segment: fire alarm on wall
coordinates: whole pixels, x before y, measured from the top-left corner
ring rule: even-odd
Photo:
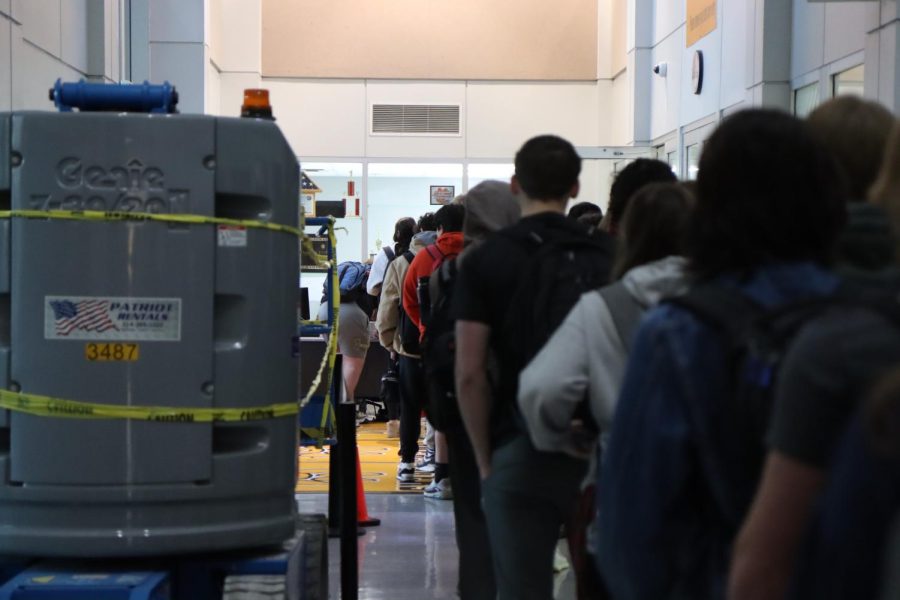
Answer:
[[[692,76],[692,81],[693,93],[698,96],[702,91],[704,72],[704,59],[702,51],[696,50],[693,57]]]

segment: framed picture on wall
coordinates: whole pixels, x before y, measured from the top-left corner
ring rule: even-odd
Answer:
[[[455,196],[455,186],[430,186],[430,205],[445,205],[450,204]]]

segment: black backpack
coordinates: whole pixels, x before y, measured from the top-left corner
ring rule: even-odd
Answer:
[[[455,324],[451,308],[455,283],[457,278],[458,268],[456,259],[444,261],[428,280],[428,295],[429,305],[424,322],[426,327],[422,345],[422,353],[426,377],[428,384],[426,410],[429,421],[438,430],[458,429],[462,424],[456,397],[455,382],[455,353],[456,349]],[[425,293],[419,296],[424,299]]]
[[[408,316],[403,306],[401,296],[400,316],[398,324],[398,331],[404,350],[412,354],[421,355],[421,332]],[[428,253],[434,260],[436,270],[447,260],[454,258],[456,254],[446,255],[433,243],[420,251]],[[430,302],[419,302],[420,318],[424,324],[430,309]],[[422,291],[422,280],[427,281],[430,275],[419,278],[417,282],[417,298]],[[410,251],[403,254],[411,265],[413,256]]]
[[[531,232],[524,235],[515,229],[509,229],[498,232],[524,246],[530,255],[521,272],[517,286],[513,292],[506,321],[503,327],[505,347],[519,370],[525,367],[549,339],[584,293],[608,284],[614,252],[612,240],[605,233],[572,227],[545,230],[541,233]]]
[[[418,328],[408,316],[404,308],[402,298],[402,285],[401,287],[401,295],[399,301],[399,314],[397,330],[397,334],[400,338],[404,351],[410,354],[418,355],[421,351],[420,346],[420,332]],[[408,264],[411,265],[415,255],[408,250],[401,255],[406,259]]]

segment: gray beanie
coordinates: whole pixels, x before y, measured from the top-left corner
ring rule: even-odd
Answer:
[[[520,219],[521,209],[518,201],[511,191],[509,183],[492,180],[488,180],[480,183],[468,191],[462,202],[466,209],[463,229],[465,245],[481,241],[489,234],[511,225]]]

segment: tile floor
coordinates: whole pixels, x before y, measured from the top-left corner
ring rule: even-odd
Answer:
[[[428,499],[418,494],[367,494],[368,515],[382,519],[380,527],[369,528],[359,541],[360,573],[359,600],[456,600],[457,552],[454,536],[452,502]],[[333,539],[329,541],[330,597],[336,600],[340,598],[339,540]],[[296,496],[300,512],[327,513],[327,496],[323,494],[303,494]],[[569,600],[574,598],[570,571],[564,571],[558,578],[556,600]]]

